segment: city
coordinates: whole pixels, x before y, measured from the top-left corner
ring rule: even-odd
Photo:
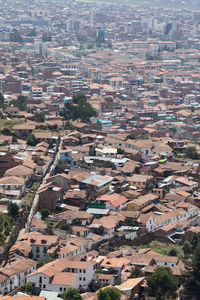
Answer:
[[[200,300],[200,65],[200,1],[153,1],[103,1],[25,0],[1,1],[0,18],[0,300],[82,300]]]

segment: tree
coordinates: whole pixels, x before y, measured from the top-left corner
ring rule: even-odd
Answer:
[[[30,135],[27,139],[27,145],[32,146],[36,146],[38,142],[37,138],[32,134],[33,135]]]
[[[147,278],[147,285],[148,283],[147,291],[148,295],[157,299],[155,300],[165,300],[169,298],[174,299],[176,299],[176,292],[178,288],[177,278],[173,275],[171,269],[167,267],[157,267],[153,273],[149,276]]]
[[[65,300],[81,300],[82,298],[82,296],[80,294],[80,290],[76,288],[71,287],[69,288],[65,291],[62,294],[62,298]]]
[[[20,111],[25,111],[27,108],[26,103],[26,99],[28,99],[24,96],[20,95],[21,96],[18,96],[17,100],[11,101],[11,105],[13,104],[14,106],[19,108]]]
[[[193,249],[197,249],[196,248],[198,244],[198,236],[195,232],[191,241],[191,246],[192,244]]]
[[[44,112],[36,112],[35,117],[35,121],[41,123],[43,123],[45,120],[45,116]]]
[[[191,297],[191,300],[193,296],[195,300],[197,300],[199,299],[200,291],[200,243],[198,243],[198,244],[193,256],[192,256],[191,260],[187,260],[185,263],[185,267],[186,271],[184,274],[184,292],[185,292],[187,296]]]
[[[122,155],[126,153],[122,148],[117,148],[117,154],[121,154]]]
[[[137,137],[133,134],[129,134],[131,135],[128,135],[126,139],[128,140],[129,139],[135,140]]]
[[[8,204],[7,208],[8,210],[9,215],[14,218],[16,218],[18,215],[19,210],[19,206],[15,203],[10,201]]]
[[[97,294],[97,299],[100,300],[120,300],[121,298],[121,291],[114,287],[106,287],[108,288],[100,289]]]
[[[96,116],[96,113],[91,104],[87,102],[87,99],[85,95],[81,93],[77,94],[73,97],[73,103],[66,103],[64,109],[61,113],[65,120],[76,120],[80,118],[82,122],[87,122],[89,121],[91,117]]]
[[[196,148],[194,147],[189,147],[185,149],[185,156],[188,158],[196,160],[199,159],[200,156],[199,155],[197,152]]]
[[[192,246],[190,242],[186,240],[183,245],[182,251],[183,250],[185,256],[187,256],[192,253]]]
[[[172,256],[177,256],[177,249],[176,248],[172,248],[169,252],[169,255]]]
[[[137,278],[145,276],[144,275],[140,268],[137,266],[136,266],[132,269],[131,274],[129,277],[130,278]]]
[[[12,134],[12,133],[9,128],[5,127],[1,130],[1,132],[2,134],[7,136],[11,136]]]
[[[29,294],[27,295],[32,295],[33,291],[33,288],[31,284],[25,284],[21,287],[21,291],[24,293]]]
[[[0,108],[4,109],[6,105],[5,106],[4,97],[0,92]]]
[[[68,119],[64,125],[64,129],[66,130],[70,130],[74,131],[76,128]]]
[[[155,189],[155,184],[150,181],[149,181],[146,186],[146,190],[149,191],[151,191],[154,187]]]
[[[50,213],[50,211],[46,208],[42,208],[40,211],[40,212],[42,216],[42,220],[45,220],[48,216]]]

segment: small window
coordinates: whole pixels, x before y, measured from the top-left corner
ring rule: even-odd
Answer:
[[[83,281],[87,280],[85,279],[87,278],[83,277]]]
[[[79,277],[79,280],[82,281],[82,277]]]
[[[45,283],[43,286],[44,290],[46,287]]]
[[[62,291],[62,287],[60,287],[60,291]]]

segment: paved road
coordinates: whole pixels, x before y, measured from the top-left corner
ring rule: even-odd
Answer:
[[[34,197],[31,209],[28,217],[27,222],[25,226],[19,233],[18,237],[22,234],[28,232],[33,218],[35,214],[37,211],[39,202],[39,198],[38,191],[37,191]],[[58,147],[58,149],[52,165],[50,168],[47,172],[45,176],[42,181],[41,185],[45,184],[47,179],[48,179],[50,175],[52,170],[55,168],[58,163],[59,157],[59,152],[61,148],[62,142],[63,141],[61,141]]]

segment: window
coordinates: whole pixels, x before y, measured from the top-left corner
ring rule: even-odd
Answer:
[[[43,286],[44,290],[46,287],[45,283]]]
[[[79,277],[79,280],[82,281],[82,277]]]
[[[60,287],[60,291],[62,291],[62,287]]]
[[[87,280],[85,279],[87,278],[83,277],[83,281]]]
[[[85,269],[84,271],[83,269],[83,273],[86,273]]]
[[[166,265],[167,265],[166,261],[165,264]]]
[[[79,269],[79,272],[82,273],[82,269]]]

